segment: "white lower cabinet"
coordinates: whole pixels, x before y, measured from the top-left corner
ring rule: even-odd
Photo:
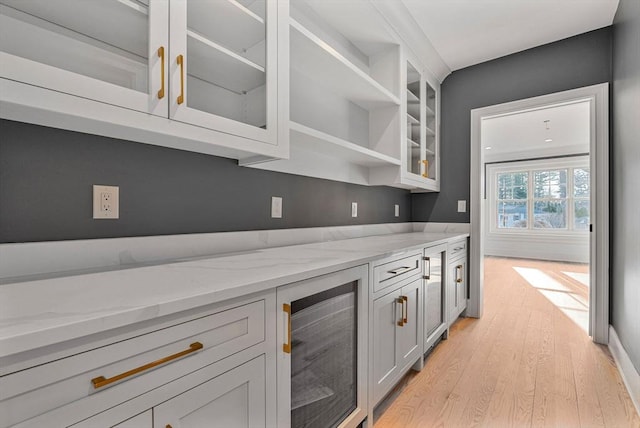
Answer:
[[[426,352],[435,344],[447,329],[447,312],[446,308],[447,276],[446,271],[447,267],[446,263],[447,247],[446,243],[433,247],[424,249],[424,285],[425,289],[424,296],[424,340],[423,351]]]
[[[153,409],[153,428],[197,428],[209,426],[232,427],[236,428],[251,427],[266,427],[266,414],[265,359],[263,355],[210,380],[163,403]]]
[[[203,426],[202,418],[225,422],[219,426],[260,427],[275,425],[275,410],[268,412],[266,406],[275,409],[275,331],[264,327],[275,323],[275,292],[247,302],[223,303],[205,312],[195,310],[185,316],[175,316],[169,321],[158,321],[127,329],[119,334],[111,334],[104,339],[83,344],[87,349],[57,360],[52,354],[49,362],[3,375],[0,379],[0,426],[37,427],[72,426],[76,427],[151,426],[148,410],[152,408],[155,427],[174,427]],[[34,361],[44,357],[36,356]]]
[[[373,405],[377,404],[395,384],[400,378],[422,355],[422,279],[418,278],[380,297],[375,298],[373,302],[372,325],[372,354],[369,359],[371,366],[371,381],[373,393]]]
[[[448,277],[447,282],[447,317],[449,326],[453,324],[460,315],[466,309],[467,303],[467,242],[464,240],[449,245]]]

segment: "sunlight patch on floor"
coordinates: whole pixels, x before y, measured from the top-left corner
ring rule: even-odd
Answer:
[[[563,274],[582,284],[587,287],[589,287],[590,281],[590,275],[589,273],[567,272],[563,271],[562,274]]]
[[[589,313],[588,302],[580,295],[572,291],[571,287],[562,283],[539,269],[522,267],[512,267],[516,272],[532,286],[537,289],[543,296],[572,320],[577,325],[588,334]],[[566,275],[572,278],[571,273],[563,272]],[[576,276],[583,275],[575,273]]]

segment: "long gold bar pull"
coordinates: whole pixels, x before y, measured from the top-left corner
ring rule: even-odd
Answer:
[[[180,94],[177,98],[177,104],[183,104],[184,100],[184,59],[183,55],[178,55],[177,60],[177,62],[180,67]]]
[[[461,283],[463,282],[463,278],[462,271],[463,267],[462,265],[458,265],[457,267],[456,265],[456,281],[457,283]],[[459,278],[458,276],[459,273]]]
[[[159,46],[157,53],[160,59],[161,65],[161,87],[158,91],[157,95],[159,100],[160,99],[164,98],[165,94],[165,50],[163,46],[161,46],[160,48]]]
[[[403,327],[404,325],[405,320],[404,313],[405,315],[404,307],[404,303],[403,296],[401,296],[396,299],[396,303],[401,305],[401,315],[400,319],[397,323],[398,326]]]
[[[142,372],[152,368],[182,357],[197,351],[203,348],[203,344],[199,342],[190,343],[189,349],[177,353],[128,371],[107,379],[103,376],[100,376],[93,379],[91,381],[95,389],[103,387],[128,377]]]
[[[290,354],[292,349],[291,342],[291,306],[287,303],[283,304],[283,310],[287,315],[287,341],[283,346],[283,352]]]
[[[404,314],[403,312],[404,318],[403,317],[404,324],[406,324],[408,323],[408,297],[406,296],[402,296],[403,302]]]

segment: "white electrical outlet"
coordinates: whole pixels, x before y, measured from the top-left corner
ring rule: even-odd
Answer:
[[[466,212],[466,200],[458,200],[458,211],[459,213],[463,213]]]
[[[119,219],[119,187],[116,186],[93,185],[93,219]]]
[[[358,216],[357,209],[357,202],[352,202],[351,207],[351,216],[354,217],[354,218]]]
[[[275,197],[275,196],[271,198],[271,217],[274,218],[282,218],[282,197]]]
[[[398,204],[397,203],[394,207],[394,213],[395,217],[399,217],[400,213],[400,208]]]

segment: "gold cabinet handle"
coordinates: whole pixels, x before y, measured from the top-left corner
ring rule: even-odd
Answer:
[[[404,324],[407,324],[408,322],[408,297],[406,296],[402,296],[404,313],[403,314],[403,318]]]
[[[184,59],[183,55],[178,55],[177,60],[177,62],[180,67],[180,94],[177,98],[177,104],[183,104],[184,100]]]
[[[287,303],[283,304],[283,310],[287,315],[287,341],[283,346],[283,352],[290,354],[292,349],[291,344],[291,306]]]
[[[402,296],[401,296],[396,299],[396,303],[402,305],[401,315],[400,319],[397,323],[398,326],[403,327],[404,325],[404,301]]]
[[[161,87],[158,91],[157,95],[159,100],[160,99],[164,98],[165,94],[165,50],[163,46],[161,46],[160,48],[159,46],[157,53],[160,59],[161,63]]]
[[[177,353],[128,371],[107,379],[103,376],[100,376],[93,379],[91,381],[95,389],[97,389],[131,376],[182,357],[197,351],[203,348],[203,344],[199,342],[190,343],[189,349]]]
[[[424,165],[424,171],[422,174],[423,177],[428,178],[428,165],[429,161],[427,160],[422,160],[422,162]]]
[[[456,281],[457,283],[461,283],[463,282],[462,273],[463,266],[462,265],[458,265],[457,267],[456,265]]]

